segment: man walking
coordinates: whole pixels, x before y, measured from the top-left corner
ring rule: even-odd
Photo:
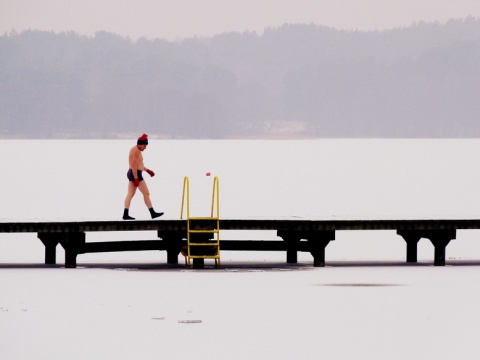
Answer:
[[[152,177],[156,174],[152,171],[144,166],[142,152],[147,148],[148,142],[148,134],[144,134],[138,138],[136,146],[132,147],[129,153],[129,169],[127,173],[127,177],[129,181],[128,186],[128,190],[126,198],[125,197],[123,220],[133,220],[136,218],[129,216],[129,210],[132,199],[136,193],[137,187],[143,195],[145,203],[150,212],[152,219],[159,217],[164,214],[163,212],[157,213],[154,210],[150,198],[150,194],[146,183],[143,178],[142,172],[145,171]]]

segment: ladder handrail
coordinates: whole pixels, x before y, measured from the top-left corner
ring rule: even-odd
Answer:
[[[183,213],[185,198],[185,191],[187,194],[187,198],[186,196],[187,204],[187,220],[190,216],[189,215],[190,202],[189,189],[189,179],[186,175],[184,178],[182,197],[182,201],[181,208],[180,219],[184,218],[183,217]]]
[[[212,192],[211,215],[209,216],[214,217],[215,204],[216,206],[216,217],[219,218],[220,210],[219,203],[220,205],[219,192],[219,181],[217,176],[215,176],[214,179]],[[187,214],[187,219],[190,218],[190,212],[189,214],[190,204],[189,178],[185,175],[184,179],[182,195],[182,202],[181,206],[180,219],[183,219],[183,215],[185,204],[185,198],[187,202],[186,210]]]
[[[212,219],[214,217],[213,212],[214,214],[215,196],[216,194],[216,211],[217,209],[216,216],[218,218],[220,218],[219,211],[220,213],[219,204],[219,181],[217,176],[214,177],[214,178],[212,194],[211,214]]]

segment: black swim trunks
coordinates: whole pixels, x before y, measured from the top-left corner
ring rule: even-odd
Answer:
[[[133,174],[132,169],[129,169],[127,173],[127,177],[129,181],[134,181],[134,177]],[[137,170],[137,176],[140,182],[144,180],[143,177],[142,172],[141,170]]]

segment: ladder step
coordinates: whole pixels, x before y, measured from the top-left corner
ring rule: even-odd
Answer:
[[[220,244],[216,242],[208,243],[192,243],[192,242],[188,245],[193,246],[220,246]]]
[[[219,233],[219,230],[217,229],[215,230],[188,230],[189,233]]]
[[[219,254],[217,255],[210,255],[212,256],[207,255],[203,256],[199,255],[190,255],[189,257],[193,259],[194,258],[198,258],[196,259],[203,258],[209,258],[213,259],[218,258],[219,260],[220,256]]]

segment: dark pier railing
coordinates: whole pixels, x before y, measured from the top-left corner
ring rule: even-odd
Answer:
[[[330,241],[335,240],[335,232],[346,230],[395,230],[406,242],[406,262],[417,263],[417,243],[422,238],[430,239],[434,247],[434,264],[438,266],[445,265],[446,248],[450,241],[456,239],[456,230],[467,229],[480,229],[480,220],[472,219],[416,220],[316,220],[294,219],[222,219],[220,223],[220,230],[274,230],[281,239],[277,241],[253,240],[220,240],[221,251],[285,251],[287,263],[297,263],[297,251],[310,252],[313,257],[313,265],[317,267],[325,266],[325,250]],[[45,264],[56,264],[56,248],[59,243],[65,249],[65,266],[75,268],[78,254],[102,252],[157,250],[166,251],[168,264],[178,264],[178,257],[185,242],[187,231],[186,220],[163,220],[123,221],[18,222],[0,222],[0,233],[36,233],[45,246]],[[156,231],[159,240],[113,241],[101,242],[86,242],[86,232],[115,232],[117,231]],[[203,261],[196,261],[193,266],[203,267]]]

